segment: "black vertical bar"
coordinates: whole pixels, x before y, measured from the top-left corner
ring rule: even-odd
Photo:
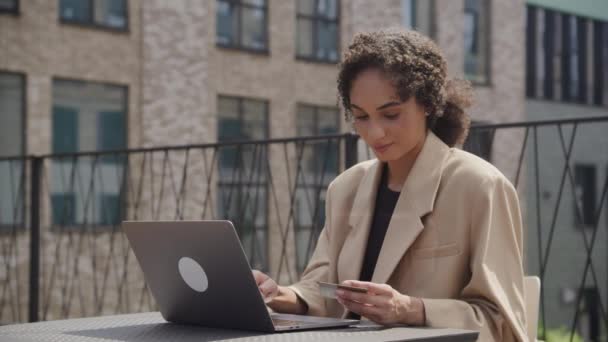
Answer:
[[[579,76],[578,78],[579,82],[578,97],[578,102],[585,104],[587,101],[588,88],[587,85],[588,81],[587,68],[588,46],[587,41],[587,18],[578,17],[576,22],[577,28],[577,35],[578,63],[578,72]]]
[[[603,101],[602,100],[604,69],[606,66],[602,62],[602,54],[603,44],[602,46],[603,39],[602,22],[598,21],[594,21],[593,26],[593,43],[592,45],[594,50],[593,53],[593,66],[595,69],[593,73],[593,104],[596,105],[601,106]]]
[[[570,34],[572,29],[571,26],[571,20],[570,22],[571,15],[562,15],[562,27],[561,31],[562,37],[562,50],[561,77],[562,101],[569,101],[573,100],[571,96],[571,92],[570,90],[572,81],[570,71],[570,65],[572,61],[572,44]]]
[[[555,79],[553,63],[555,52],[555,31],[556,27],[555,22],[555,13],[549,10],[545,10],[545,24],[543,40],[545,53],[545,61],[544,65],[545,69],[544,90],[544,97],[548,99],[554,99],[554,81]]]
[[[30,280],[29,289],[29,322],[37,322],[39,319],[39,303],[40,259],[40,228],[41,176],[42,158],[38,157],[31,158],[32,179],[31,177],[30,216],[30,272],[29,276]]]
[[[532,98],[536,96],[536,44],[536,31],[537,33],[536,24],[536,8],[528,5],[526,8],[527,17],[526,34],[526,96]]]
[[[417,0],[412,0],[410,3],[411,7],[410,5],[411,19],[412,19],[411,24],[411,28],[414,30],[418,30],[417,24],[418,25],[417,15],[417,11],[418,7],[417,4]]]
[[[351,133],[347,133],[345,136],[345,170],[353,166],[358,163],[357,151],[357,147],[358,135]]]

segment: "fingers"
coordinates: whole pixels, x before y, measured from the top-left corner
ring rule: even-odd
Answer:
[[[360,303],[346,299],[338,298],[338,301],[348,310],[370,319],[373,321],[380,322],[379,317],[381,317],[384,311],[377,307],[366,304]]]
[[[267,303],[273,300],[277,296],[278,292],[278,287],[275,281],[267,275],[261,272],[256,270],[252,270],[253,275],[257,286],[265,302]]]
[[[386,284],[381,284],[370,282],[366,282],[355,280],[347,280],[342,282],[343,285],[355,287],[366,288],[370,292],[377,295],[388,295],[392,293],[392,287]]]
[[[337,297],[341,299],[359,303],[371,305],[379,307],[383,307],[387,305],[388,299],[387,297],[380,295],[361,293],[345,290],[338,289],[336,292]]]
[[[273,295],[277,292],[278,288],[277,285],[272,279],[268,278],[268,279],[259,285],[258,288],[265,298],[266,297]]]
[[[252,271],[255,281],[258,286],[266,280],[270,278],[265,274],[257,270],[252,270]]]

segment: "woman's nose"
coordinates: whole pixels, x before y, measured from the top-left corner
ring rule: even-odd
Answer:
[[[378,122],[371,121],[370,123],[368,135],[372,141],[384,137],[385,133],[384,129],[381,124],[377,123]]]

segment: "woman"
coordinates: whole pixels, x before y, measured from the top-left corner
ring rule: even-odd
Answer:
[[[452,147],[463,142],[467,134],[469,122],[464,110],[470,103],[471,91],[467,82],[446,81],[447,67],[443,55],[431,40],[413,31],[381,31],[357,35],[345,54],[338,78],[338,89],[342,104],[357,133],[374,151],[377,159],[360,163],[340,174],[328,188],[326,199],[326,221],[314,253],[299,282],[289,287],[279,286],[265,274],[254,271],[255,278],[270,307],[278,312],[340,317],[363,317],[382,324],[402,323],[412,325],[471,329],[480,331],[479,341],[526,341],[523,290],[522,247],[522,224],[516,191],[506,178],[492,165],[473,155]],[[317,281],[339,283],[369,289],[366,294],[338,290],[337,301],[320,297]]]

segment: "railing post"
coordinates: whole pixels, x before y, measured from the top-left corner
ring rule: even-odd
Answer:
[[[40,215],[41,193],[41,180],[42,158],[34,156],[31,159],[30,218],[30,255],[29,286],[29,322],[35,322],[39,321],[39,295],[40,273]]]
[[[353,166],[358,163],[357,142],[359,137],[355,134],[351,133],[347,133],[345,136],[345,170]]]

